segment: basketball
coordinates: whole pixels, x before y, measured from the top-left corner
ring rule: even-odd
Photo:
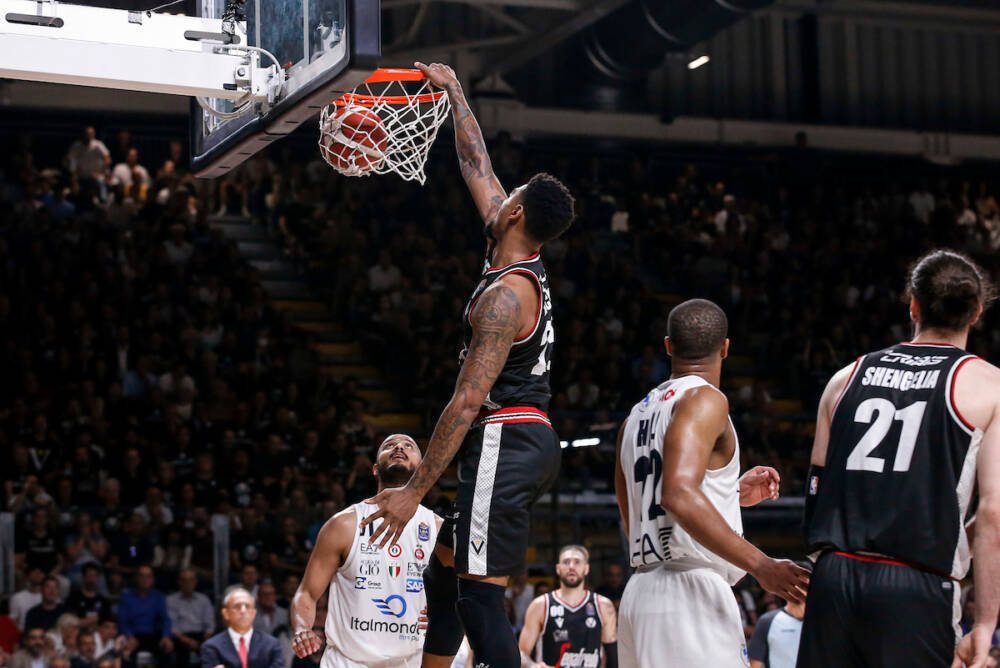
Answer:
[[[343,173],[355,176],[367,175],[383,161],[388,141],[388,134],[382,121],[375,112],[364,107],[351,105],[343,107],[338,106],[334,112],[325,118],[325,126],[320,145],[322,154],[326,161]]]

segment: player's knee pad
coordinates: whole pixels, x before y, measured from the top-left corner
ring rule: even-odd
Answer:
[[[454,568],[444,566],[433,552],[423,573],[424,589],[427,605],[428,628],[425,635],[424,652],[440,656],[454,656],[461,646],[464,632],[456,610],[458,595],[458,583]]]
[[[459,578],[459,595],[457,608],[477,664],[481,662],[492,668],[520,668],[520,652],[504,608],[504,598],[505,588],[494,584]]]

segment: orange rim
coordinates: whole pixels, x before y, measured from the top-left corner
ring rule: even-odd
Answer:
[[[394,68],[378,68],[364,83],[375,83],[397,81],[417,81],[422,80],[426,77],[419,69]]]
[[[373,106],[378,103],[383,103],[397,105],[401,105],[414,102],[425,103],[436,101],[446,94],[445,90],[411,96],[400,95],[384,96],[380,96],[348,93],[335,100],[334,104],[338,106],[346,106],[349,104],[356,104],[362,106]]]

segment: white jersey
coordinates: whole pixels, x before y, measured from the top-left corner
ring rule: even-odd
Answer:
[[[731,585],[740,580],[746,573],[700,544],[661,505],[664,437],[678,401],[689,390],[710,384],[699,376],[690,375],[666,381],[653,390],[640,402],[634,406],[628,418],[621,445],[621,462],[627,482],[629,520],[630,562],[635,567],[670,561],[676,566],[705,567],[715,570]],[[732,458],[723,468],[706,471],[700,488],[734,531],[742,536],[742,521],[739,500],[739,446],[738,438]]]
[[[417,628],[420,611],[426,606],[422,575],[436,543],[437,533],[436,517],[432,511],[420,505],[397,542],[383,549],[367,543],[381,519],[363,529],[356,529],[350,552],[331,582],[325,631],[328,645],[327,653],[334,652],[354,662],[371,667],[403,665],[401,661],[422,654],[423,637]],[[353,506],[357,525],[367,516],[377,511],[378,506],[361,502]]]

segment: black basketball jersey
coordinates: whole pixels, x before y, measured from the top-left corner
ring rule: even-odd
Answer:
[[[554,335],[551,299],[545,270],[540,257],[538,253],[504,267],[490,267],[487,262],[480,282],[474,291],[465,309],[463,319],[464,335],[464,346],[460,356],[460,362],[464,362],[472,337],[471,313],[483,292],[499,279],[510,274],[521,274],[536,282],[539,294],[539,300],[534,329],[525,337],[514,341],[505,365],[484,402],[483,409],[494,410],[511,406],[533,406],[543,411],[547,410],[551,394],[549,383],[549,373]]]
[[[902,343],[858,358],[833,414],[826,464],[817,489],[811,487],[809,493],[818,496],[807,536],[812,548],[879,554],[946,575],[961,579],[968,569],[970,554],[964,523],[973,512],[976,460],[982,434],[966,422],[953,404],[953,385],[956,372],[974,356],[950,345]]]
[[[570,607],[558,598],[554,591],[545,595],[545,617],[540,641],[541,645],[541,661],[554,668],[598,668],[600,664],[602,643],[601,642],[603,622],[596,594],[588,590],[586,597],[575,607]]]

